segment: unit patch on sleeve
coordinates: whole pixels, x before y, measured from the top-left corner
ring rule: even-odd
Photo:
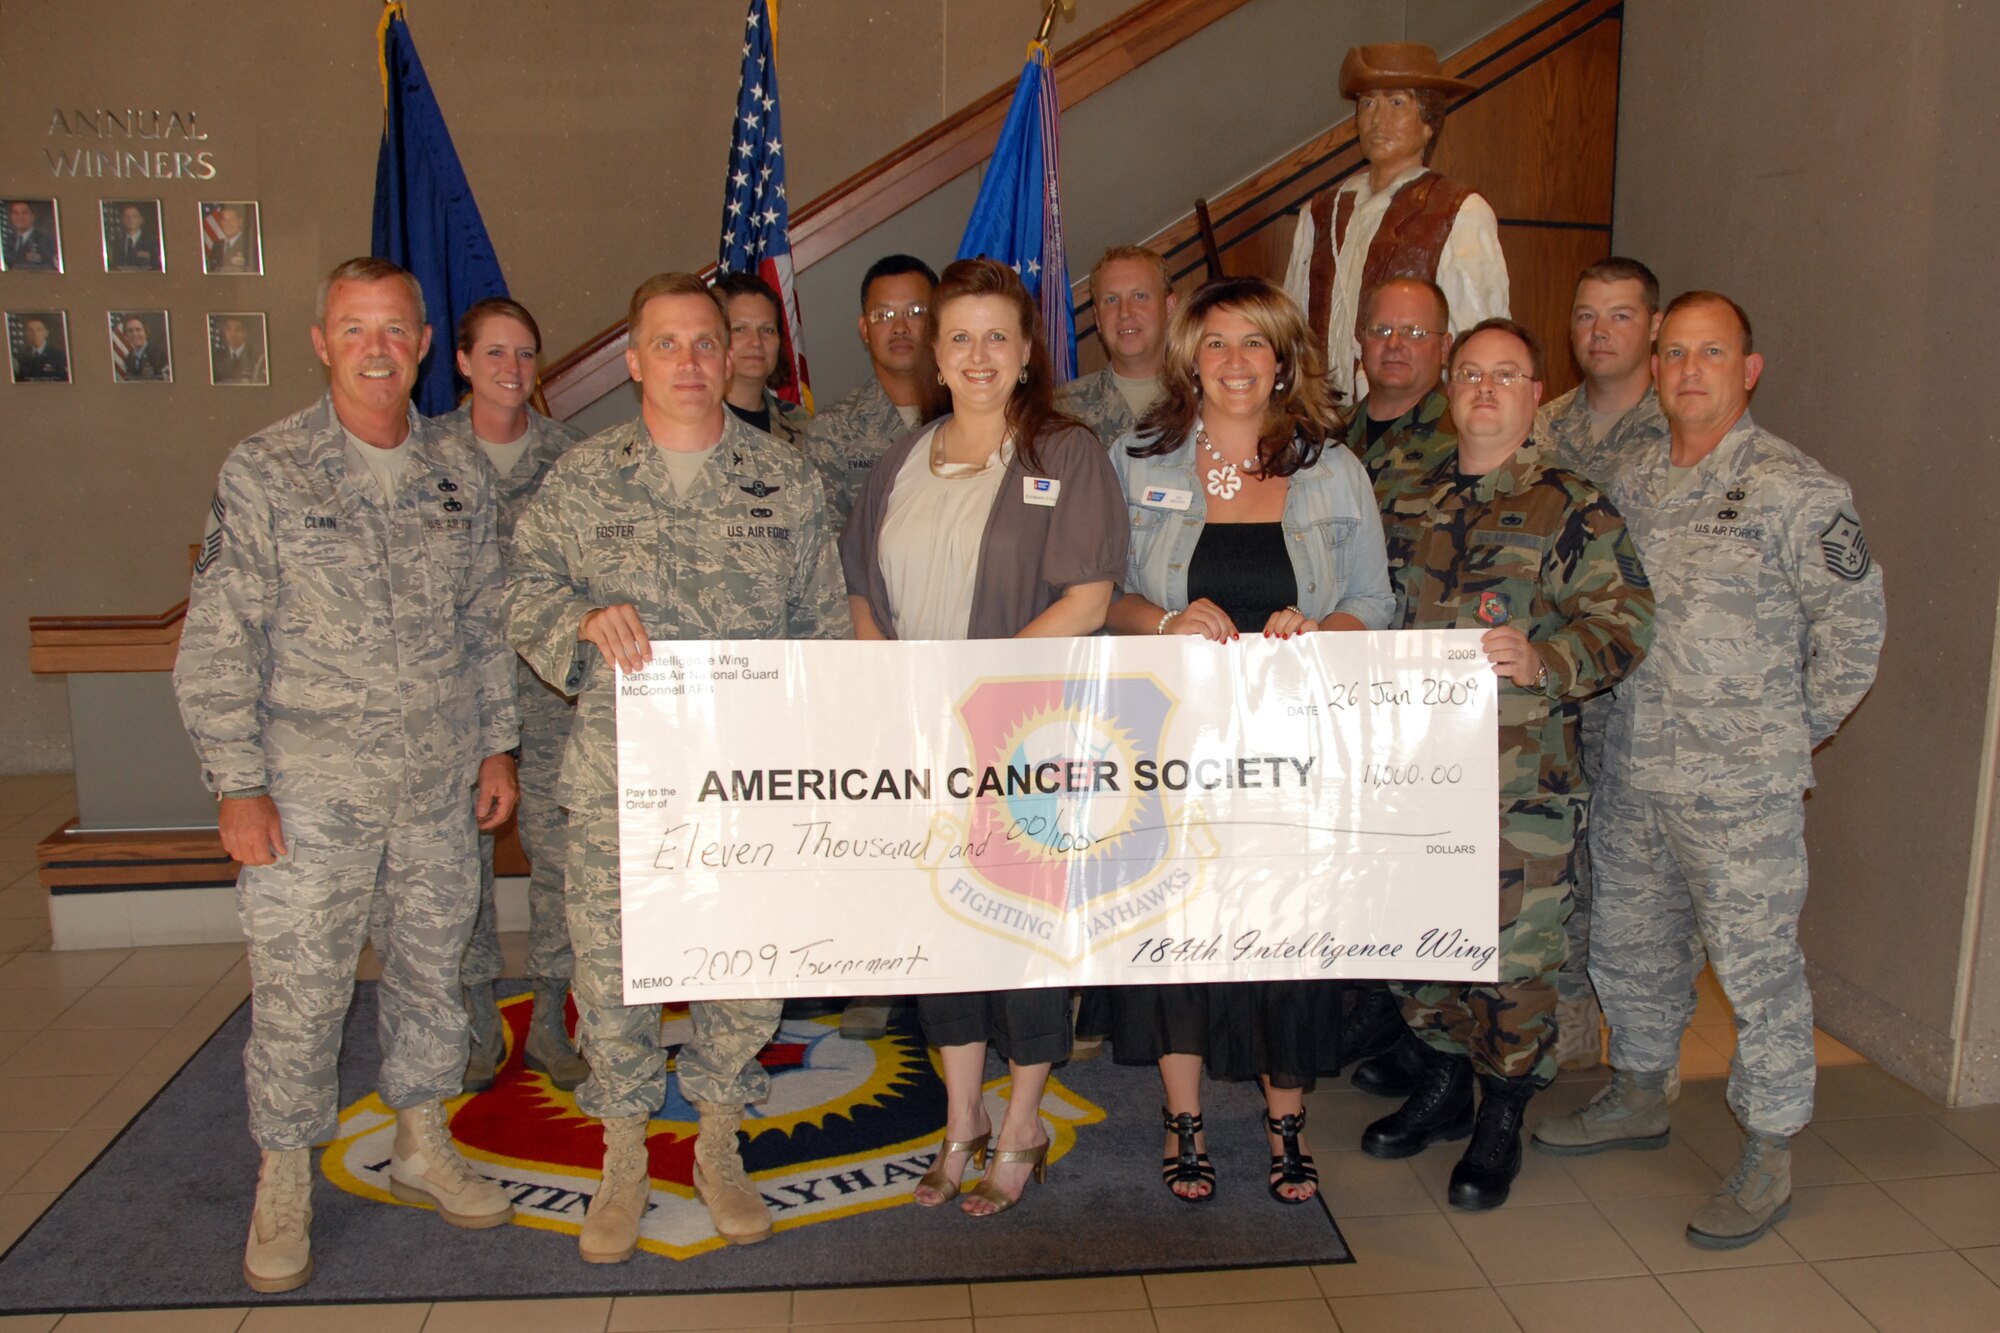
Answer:
[[[1847,581],[1857,581],[1866,576],[1872,565],[1872,558],[1859,519],[1842,508],[1820,534],[1820,541],[1827,569],[1837,577]]]

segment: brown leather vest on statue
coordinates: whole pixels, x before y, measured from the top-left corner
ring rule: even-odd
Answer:
[[[1389,278],[1412,277],[1435,281],[1441,252],[1463,202],[1475,192],[1430,170],[1401,187],[1391,201],[1367,253],[1360,290],[1365,294]],[[1328,336],[1337,259],[1355,204],[1355,192],[1341,193],[1337,187],[1318,193],[1309,207],[1315,227],[1315,244],[1311,260],[1308,317],[1314,334],[1323,346]],[[1357,338],[1362,310],[1355,313]]]

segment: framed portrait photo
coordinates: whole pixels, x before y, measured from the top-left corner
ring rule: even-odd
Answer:
[[[109,344],[113,377],[116,383],[167,383],[173,380],[168,313],[164,309],[108,311]]]
[[[69,384],[71,380],[65,312],[58,310],[6,311],[5,318],[12,382],[16,384]]]
[[[105,272],[147,272],[162,273],[166,271],[165,249],[161,229],[161,208],[158,199],[100,199],[100,214]]]
[[[211,384],[215,386],[266,387],[270,384],[267,357],[267,328],[265,314],[250,312],[223,312],[207,314],[208,347]]]
[[[63,272],[57,200],[51,198],[22,198],[6,198],[0,212],[0,272]]]
[[[263,273],[259,211],[256,201],[201,201],[198,206],[203,249],[204,274],[214,276],[255,276]]]

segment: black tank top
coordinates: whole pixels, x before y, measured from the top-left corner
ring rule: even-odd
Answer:
[[[1297,585],[1281,522],[1206,524],[1189,563],[1188,600],[1207,598],[1227,613],[1240,634],[1260,634],[1271,615],[1297,602]]]

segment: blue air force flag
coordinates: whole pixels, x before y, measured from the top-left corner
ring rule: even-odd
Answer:
[[[436,416],[457,406],[458,386],[453,349],[458,318],[477,301],[509,293],[485,226],[404,19],[402,3],[386,5],[379,30],[385,101],[385,120],[377,167],[371,253],[408,269],[420,282],[433,335],[432,350],[420,371],[414,397],[418,411]]]
[[[1075,336],[1059,200],[1059,107],[1046,43],[1032,43],[1001,136],[988,165],[957,258],[989,257],[1009,264],[1021,277],[1030,295],[1039,301],[1057,385],[1075,377]]]

